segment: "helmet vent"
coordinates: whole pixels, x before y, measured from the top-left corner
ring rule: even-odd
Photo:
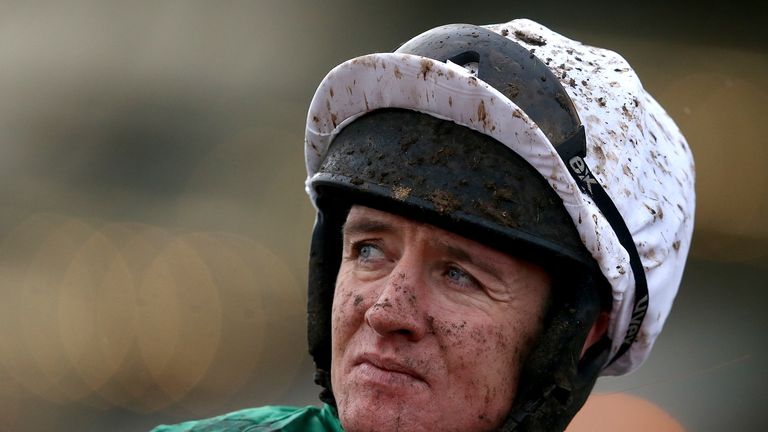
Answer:
[[[451,62],[463,67],[469,71],[473,76],[477,77],[480,69],[480,54],[475,51],[465,51],[446,60],[446,63]]]

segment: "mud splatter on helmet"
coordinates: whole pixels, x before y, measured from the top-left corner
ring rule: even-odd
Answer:
[[[421,220],[479,241],[497,249],[538,263],[557,275],[553,304],[544,330],[523,369],[522,381],[504,430],[556,430],[564,428],[585,400],[598,375],[620,375],[636,369],[647,357],[668,315],[679,285],[691,239],[694,208],[694,163],[688,145],[673,121],[643,87],[631,67],[616,53],[575,42],[527,19],[483,27],[461,24],[438,27],[413,38],[393,53],[374,54],[352,59],[334,68],[319,85],[309,109],[305,140],[307,191],[318,212],[311,249],[309,280],[309,346],[318,370],[318,382],[325,387],[324,400],[332,402],[330,383],[330,319],[333,291],[341,253],[340,228],[351,205],[361,204]],[[607,337],[581,358],[582,343],[601,309],[611,311]]]

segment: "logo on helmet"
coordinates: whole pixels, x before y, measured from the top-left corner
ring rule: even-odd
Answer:
[[[577,155],[572,157],[569,161],[569,165],[577,180],[581,189],[590,195],[592,195],[592,184],[597,185],[597,181],[591,173],[585,161],[581,156]]]

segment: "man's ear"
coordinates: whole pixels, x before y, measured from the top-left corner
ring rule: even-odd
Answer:
[[[602,311],[598,316],[588,334],[581,352],[580,357],[583,357],[585,352],[605,335],[607,331],[610,318],[610,313],[606,311]]]

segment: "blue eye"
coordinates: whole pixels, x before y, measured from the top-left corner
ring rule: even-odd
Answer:
[[[454,266],[450,266],[446,272],[446,276],[453,282],[458,284],[462,286],[470,286],[475,285],[475,279],[470,275],[459,268]]]
[[[377,247],[371,244],[362,244],[357,247],[357,251],[358,259],[363,262],[381,258],[385,256],[382,251]]]

